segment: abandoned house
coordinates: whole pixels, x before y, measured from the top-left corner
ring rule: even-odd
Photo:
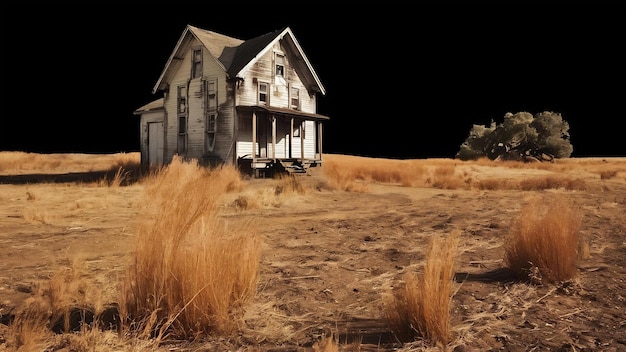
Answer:
[[[140,149],[142,164],[161,165],[171,162],[175,155],[188,159],[197,159],[202,165],[215,165],[221,163],[234,163],[243,172],[259,177],[270,175],[275,171],[304,172],[310,167],[320,166],[322,161],[322,126],[330,118],[316,113],[316,96],[325,94],[325,88],[289,27],[245,41],[214,32],[187,25],[178,41],[152,91],[158,98],[134,111],[140,118]]]

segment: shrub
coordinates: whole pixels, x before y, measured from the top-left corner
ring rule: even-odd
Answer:
[[[579,247],[579,231],[581,223],[581,217],[577,210],[564,195],[551,195],[548,199],[535,198],[528,202],[521,210],[519,217],[513,220],[509,245],[505,249],[505,263],[520,277],[538,281],[555,282],[563,281],[573,278],[577,275],[576,261]]]
[[[132,264],[128,270],[122,287],[120,315],[126,329],[134,332],[138,336],[155,336],[159,338],[166,335],[187,338],[192,338],[212,332],[227,334],[237,328],[237,319],[243,314],[242,308],[254,296],[260,259],[260,238],[251,226],[238,227],[231,224],[227,227],[220,220],[217,210],[221,196],[238,184],[238,174],[227,166],[207,171],[196,164],[182,162],[176,158],[148,187],[144,210],[137,224],[137,243]]]
[[[422,273],[418,275],[408,274],[404,275],[404,284],[394,292],[392,296],[387,298],[386,315],[392,330],[401,341],[409,342],[419,335],[429,342],[434,345],[446,345],[451,339],[451,334],[449,324],[452,299],[453,269],[459,235],[457,232],[444,239],[432,238],[429,247],[425,266]]]

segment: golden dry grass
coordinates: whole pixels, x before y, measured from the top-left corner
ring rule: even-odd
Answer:
[[[576,262],[580,246],[579,239],[579,234],[581,223],[581,215],[576,207],[569,199],[562,195],[551,195],[531,199],[522,209],[518,217],[514,219],[510,229],[511,240],[505,249],[505,263],[518,275],[535,281],[552,283],[568,280],[577,276]]]
[[[417,275],[410,273],[404,275],[403,285],[387,298],[385,313],[394,332],[401,341],[410,342],[417,338],[425,339],[431,346],[446,346],[450,341],[452,337],[450,329],[450,309],[452,301],[452,293],[455,259],[459,242],[459,232],[454,232],[444,239],[438,238],[431,238],[425,264],[422,272]]]
[[[418,159],[400,160],[329,154],[325,158],[323,173],[329,180],[329,186],[333,189],[356,192],[368,192],[368,182],[394,184],[406,187],[430,187],[442,189],[519,190],[539,190],[550,189],[585,190],[587,186],[585,181],[575,173],[567,174],[568,171],[584,170],[588,173],[596,174],[603,179],[616,178],[623,174],[626,179],[626,162],[621,167],[599,159],[585,160],[565,159],[550,163],[527,163],[519,161],[494,161],[487,159],[481,159],[474,161],[464,161],[452,159]],[[480,178],[476,175],[479,167],[519,170],[528,170],[530,176],[523,178]]]
[[[168,335],[187,339],[210,333],[229,334],[236,330],[238,321],[243,314],[242,308],[254,296],[261,252],[260,239],[252,227],[236,228],[226,226],[218,217],[218,208],[222,195],[240,188],[240,176],[232,165],[204,171],[195,163],[183,162],[176,158],[166,169],[152,180],[144,201],[146,206],[137,227],[137,244],[132,263],[126,275],[121,294],[121,316],[123,322],[129,322],[125,328],[142,336],[162,337]]]
[[[95,312],[103,311],[103,301],[97,290],[85,284],[78,263],[52,277],[39,298],[32,300],[17,314],[6,338],[8,345],[23,351],[42,349],[52,341],[55,346],[67,345],[76,350],[104,350],[135,351],[156,349],[163,338],[191,339],[210,334],[228,337],[240,331],[245,308],[255,295],[262,244],[252,225],[233,226],[217,216],[221,210],[236,208],[240,210],[284,206],[290,197],[299,197],[321,187],[350,192],[368,192],[371,184],[387,183],[404,187],[430,187],[444,189],[540,191],[550,189],[581,191],[588,187],[580,176],[596,175],[598,179],[609,181],[626,177],[626,163],[608,163],[601,160],[558,160],[554,163],[495,162],[488,160],[469,162],[447,159],[401,160],[367,158],[343,155],[326,155],[322,172],[325,178],[323,185],[306,183],[299,177],[280,175],[264,188],[247,193],[246,184],[233,166],[210,169],[176,159],[168,167],[135,177],[129,170],[138,165],[138,154],[108,156],[94,164],[90,156],[68,158],[17,152],[0,152],[0,175],[9,175],[26,173],[111,171],[108,177],[87,186],[93,187],[120,188],[138,181],[145,189],[145,197],[134,206],[141,208],[134,233],[137,239],[136,248],[121,286],[119,300],[124,334],[118,336],[85,326],[78,332],[56,336],[50,334],[50,323],[61,318],[64,332],[69,332],[68,315],[73,307],[84,306]],[[575,205],[566,198],[551,194],[531,201],[522,208],[510,226],[511,241],[506,250],[505,263],[520,275],[546,283],[563,281],[576,277],[575,259],[590,257],[589,241],[579,240],[580,215]],[[393,294],[392,310],[386,313],[397,335],[407,342],[417,338],[445,347],[453,338],[449,324],[454,258],[457,243],[452,234],[444,241],[432,240],[422,274],[404,276],[404,286]],[[33,206],[24,208],[21,215],[33,223],[65,225],[63,215],[37,206],[39,201],[56,195],[35,185],[26,190],[25,199]],[[107,208],[107,199],[70,202],[71,211],[81,211],[88,207]],[[514,170],[511,177],[481,178],[481,168],[500,168]],[[342,345],[331,336],[313,347],[318,351],[337,351]],[[524,177],[515,177],[516,173],[529,171]]]
[[[109,171],[117,172],[120,168],[127,170],[134,169],[139,163],[140,156],[138,152],[129,153],[99,154],[59,153],[49,154],[33,153],[17,151],[0,151],[0,175],[4,175],[36,173],[57,173],[80,172]]]

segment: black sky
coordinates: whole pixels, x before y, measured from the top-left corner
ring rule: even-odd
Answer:
[[[318,97],[318,113],[332,117],[324,128],[324,152],[396,158],[454,157],[473,124],[500,123],[507,112],[559,112],[569,124],[574,156],[626,156],[626,26],[623,6],[481,6],[329,7],[315,6],[291,8],[230,6],[144,7],[117,6],[21,7],[2,5],[2,123],[0,127],[0,150],[101,153],[139,151],[139,119],[132,111],[156,98],[150,93],[186,24],[247,40],[289,25],[327,90],[327,95]]]

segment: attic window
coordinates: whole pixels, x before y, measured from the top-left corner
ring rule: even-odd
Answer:
[[[276,54],[276,55],[275,59],[276,63],[275,75],[277,76],[284,77],[284,69],[285,71],[284,62],[284,55],[280,54]]]
[[[198,49],[194,49],[192,55],[192,78],[197,78],[202,76],[202,50],[203,49],[199,48]]]

